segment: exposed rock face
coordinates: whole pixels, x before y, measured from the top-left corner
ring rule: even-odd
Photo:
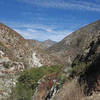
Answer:
[[[47,75],[43,77],[43,78],[39,80],[38,84],[39,84],[33,97],[33,100],[48,100],[46,98],[48,95],[51,89],[53,89],[54,84],[55,84],[56,79],[55,76],[56,78],[56,73],[52,73],[52,74]]]
[[[95,90],[96,91],[100,91],[100,33],[99,36],[95,39],[97,40],[92,41],[89,47],[88,46],[89,51],[87,53],[85,52],[84,51],[79,59],[81,61],[83,61],[87,63],[87,64],[90,63],[89,67],[85,72],[85,73],[80,76],[80,81],[84,80],[87,84],[88,86],[88,90],[89,94],[90,92]]]
[[[2,51],[0,51],[0,100],[4,99],[4,100],[8,98],[11,92],[11,88],[15,86],[16,85],[16,81],[17,75],[16,74],[21,71],[23,71],[24,67],[24,64],[21,62],[17,62],[10,60],[8,56],[5,56],[5,53]]]
[[[42,65],[39,60],[36,56],[36,53],[33,53],[33,57],[34,61],[33,62],[35,66],[39,67],[43,66]]]
[[[70,62],[68,60],[70,56],[70,61],[73,61],[77,55],[78,54],[80,54],[83,50],[84,52],[84,48],[89,46],[91,42],[96,40],[97,37],[100,33],[100,20],[98,21],[97,21],[82,28],[74,32],[70,35],[64,38],[63,40],[49,48],[46,50],[50,53],[49,54],[59,57],[57,58],[62,61],[62,63]]]

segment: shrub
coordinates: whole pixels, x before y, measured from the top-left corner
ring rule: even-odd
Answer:
[[[58,66],[54,65],[56,66],[47,67],[33,68],[23,71],[20,75],[18,79],[18,81],[16,87],[16,98],[19,100],[23,100],[24,97],[24,100],[32,100],[32,95],[34,94],[35,90],[38,85],[38,82],[44,75],[49,74],[55,72],[59,73],[61,70],[62,66]]]
[[[83,62],[79,62],[79,63],[74,66],[73,66],[72,70],[72,74],[76,76],[81,74],[85,72],[86,68],[87,70],[89,66],[90,65]]]
[[[9,68],[9,62],[3,62],[3,66],[6,68]]]

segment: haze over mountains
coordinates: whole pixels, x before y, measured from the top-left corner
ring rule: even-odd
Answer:
[[[91,92],[91,88],[100,90],[100,83],[99,85],[100,79],[100,31],[100,20],[99,20],[95,22],[77,30],[70,35],[66,37],[61,41],[58,43],[54,42],[56,41],[47,40],[43,42],[42,42],[35,40],[27,40],[23,38],[23,37],[13,30],[1,23],[0,24],[0,68],[1,82],[0,87],[2,87],[4,92],[1,93],[0,98],[5,97],[5,92],[7,96],[9,96],[10,90],[10,85],[8,85],[8,87],[3,86],[4,83],[8,84],[9,82],[12,83],[11,79],[6,76],[12,74],[16,77],[16,73],[24,70],[25,69],[29,69],[33,67],[38,67],[45,66],[47,67],[53,65],[64,65],[64,68],[62,72],[60,72],[62,79],[66,78],[71,77],[71,78],[77,76],[81,82],[82,78],[83,79],[85,80],[89,89],[90,89],[89,92]],[[45,76],[40,80],[38,80],[39,82],[37,86],[37,90],[34,95],[36,97],[41,97],[38,100],[48,100],[46,99],[48,96],[49,100],[53,100],[52,95],[51,94],[49,99],[48,95],[52,92],[52,88],[54,93],[58,91],[56,87],[55,88],[55,84],[58,85],[57,83],[53,84],[54,80],[53,80],[54,78],[57,82],[56,78],[55,73]],[[61,95],[60,99],[57,98],[57,95],[59,96],[60,91],[58,94],[54,94],[55,98],[54,100],[64,100]],[[48,89],[43,89],[47,86],[46,82],[49,82],[50,86]],[[67,68],[71,67],[71,72],[66,73]],[[84,68],[82,69],[80,65],[83,64],[84,62]],[[15,79],[14,84],[16,84],[16,78],[13,78]],[[62,85],[62,83],[60,80],[59,84]],[[47,80],[46,79],[47,77],[51,78]],[[72,70],[73,67],[77,69]],[[40,88],[42,85],[42,91]],[[76,67],[78,66],[78,70]],[[36,94],[37,92],[38,90],[38,94]],[[36,100],[38,99],[34,99],[32,100]],[[5,78],[5,80],[2,79]]]

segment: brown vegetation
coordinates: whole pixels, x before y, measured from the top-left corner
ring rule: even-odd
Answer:
[[[81,88],[79,85],[75,80],[72,81],[68,83],[65,83],[63,87],[64,88],[60,90],[58,94],[59,95],[55,95],[57,96],[52,100],[82,100],[84,97],[85,96],[83,91],[84,87],[84,84]]]

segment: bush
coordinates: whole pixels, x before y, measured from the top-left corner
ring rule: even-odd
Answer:
[[[3,66],[6,68],[9,68],[9,62],[3,62]]]
[[[72,70],[72,74],[76,76],[81,74],[85,72],[86,68],[87,70],[89,66],[90,65],[83,62],[81,62],[79,63],[74,66],[73,66]]]
[[[38,82],[44,75],[49,74],[55,72],[59,73],[61,70],[62,66],[50,66],[52,67],[47,67],[33,68],[23,71],[20,75],[18,79],[18,81],[16,87],[16,98],[19,100],[23,100],[24,97],[24,100],[32,100],[32,95],[34,94],[35,90],[38,85]]]

